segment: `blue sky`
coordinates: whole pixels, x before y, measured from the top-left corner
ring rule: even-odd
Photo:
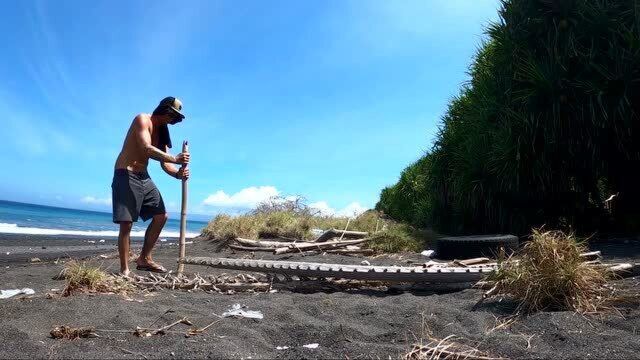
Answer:
[[[110,187],[114,162],[132,118],[139,112],[151,112],[161,98],[171,95],[183,99],[186,121],[170,128],[176,151],[183,139],[189,139],[192,156],[189,202],[190,213],[209,214],[246,208],[268,195],[301,195],[320,208],[339,213],[374,206],[382,188],[397,181],[400,171],[429,148],[447,103],[465,80],[470,60],[483,39],[483,27],[497,18],[498,0],[430,0],[216,1],[212,0],[166,1],[35,1],[6,2],[0,17],[0,29],[4,35],[0,48],[0,124],[0,150],[4,157],[4,175],[0,177],[0,199],[77,208],[110,211]],[[165,175],[155,161],[149,170],[171,211],[176,211],[180,201],[180,182]]]

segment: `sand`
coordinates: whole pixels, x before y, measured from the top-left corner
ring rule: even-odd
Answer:
[[[113,295],[95,295],[83,294],[51,299],[45,297],[46,292],[64,287],[64,281],[51,279],[62,269],[62,261],[53,262],[65,253],[84,254],[90,250],[101,252],[113,251],[113,243],[87,245],[84,239],[35,239],[27,240],[8,237],[0,240],[0,249],[23,254],[14,258],[0,253],[0,289],[30,287],[36,290],[35,296],[0,300],[0,313],[3,319],[0,329],[0,358],[343,358],[397,358],[408,351],[427,329],[441,339],[453,334],[495,357],[522,358],[637,358],[640,354],[640,310],[636,305],[621,309],[622,316],[613,314],[596,317],[586,317],[570,312],[542,312],[519,320],[508,328],[491,331],[499,317],[509,313],[511,304],[492,302],[478,305],[482,291],[470,289],[453,293],[401,292],[389,290],[313,291],[223,294],[164,290],[149,294]],[[186,325],[178,325],[172,333],[144,338],[135,337],[131,332],[138,326],[145,327],[157,320],[158,326],[186,316],[198,327],[207,325],[236,303],[246,305],[248,309],[262,311],[263,320],[225,318],[200,335],[185,338]],[[56,325],[91,326],[98,329],[99,339],[54,340],[48,334]],[[640,243],[633,240],[593,245],[618,259],[637,260]],[[187,246],[187,255],[238,257],[251,256],[245,252],[232,252],[203,240]],[[419,255],[405,254],[367,260],[374,264],[402,264],[424,261]],[[168,240],[156,250],[156,259],[173,269],[177,250]],[[304,260],[359,264],[364,258],[335,255],[305,256]],[[109,272],[117,270],[117,259],[93,259]],[[638,279],[631,278],[617,281],[616,286],[638,288]],[[187,265],[187,272],[218,273],[222,271]],[[276,258],[268,253],[255,253],[256,258]],[[318,342],[318,349],[307,349],[302,345]],[[25,259],[38,256],[42,263],[30,263]],[[300,259],[299,253],[278,258]],[[277,346],[290,348],[278,351]]]

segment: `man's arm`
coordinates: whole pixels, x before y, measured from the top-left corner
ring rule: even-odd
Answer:
[[[155,160],[163,162],[175,163],[179,163],[181,159],[177,159],[177,158],[167,153],[162,151],[156,147],[152,145],[151,135],[148,129],[148,124],[145,124],[145,119],[140,116],[137,116],[134,121],[137,140],[140,145],[147,156]]]
[[[161,167],[168,175],[178,178],[177,173],[178,175],[178,168],[171,163],[164,161],[160,161]],[[165,147],[165,152],[168,153],[168,147]]]
[[[167,162],[161,161],[161,168],[169,175],[176,178],[177,179],[185,179],[185,180],[189,178],[189,170],[182,167],[178,168],[172,164]],[[165,148],[166,152],[168,153],[168,147]]]

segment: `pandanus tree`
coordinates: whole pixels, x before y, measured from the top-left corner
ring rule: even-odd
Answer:
[[[450,105],[442,120],[441,128],[433,147],[423,158],[405,170],[398,183],[384,190],[377,207],[393,217],[422,226],[428,224],[444,232],[459,233],[505,231],[524,233],[534,226],[570,227],[580,231],[592,231],[608,224],[618,230],[632,230],[633,220],[640,212],[640,125],[638,121],[640,98],[640,5],[631,0],[510,0],[502,3],[500,20],[487,28],[488,39],[478,52],[469,71],[470,79]],[[614,192],[619,194],[612,213],[603,211],[605,198]]]

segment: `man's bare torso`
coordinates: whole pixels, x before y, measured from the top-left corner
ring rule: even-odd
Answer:
[[[157,147],[159,138],[157,132],[154,133],[150,114],[140,114],[134,120],[131,125],[126,136],[122,149],[115,163],[115,169],[125,169],[136,172],[146,172],[149,158],[146,152],[143,144],[141,144],[136,135],[136,119],[141,117],[144,130],[149,132],[151,136],[152,145]]]

